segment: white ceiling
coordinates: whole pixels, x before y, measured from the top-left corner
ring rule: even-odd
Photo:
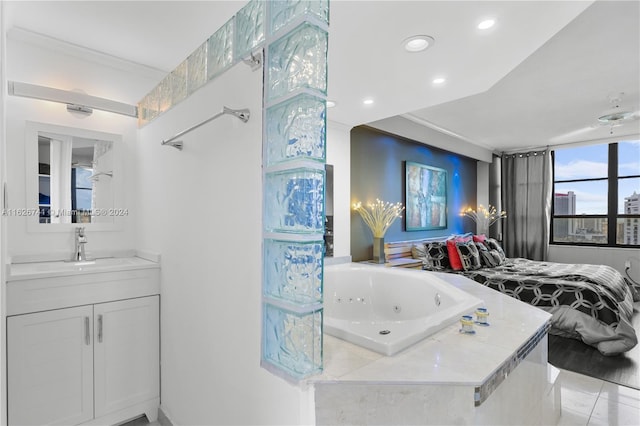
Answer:
[[[595,126],[596,118],[611,109],[607,98],[611,93],[625,92],[621,109],[640,111],[640,3],[635,1],[494,1],[351,1],[331,0],[328,96],[339,104],[328,113],[328,119],[352,126],[401,115],[431,127],[442,128],[467,140],[492,149],[504,150],[571,142],[609,136],[610,128]],[[41,1],[4,1],[5,20],[8,29],[19,28],[167,72],[174,68],[244,5],[246,1]],[[400,41],[414,34],[426,34],[435,38],[434,46],[422,53],[408,53],[402,50]],[[615,136],[640,132],[640,119],[612,129]],[[476,29],[476,24],[487,16],[496,19],[496,26],[485,32]],[[131,95],[139,100],[152,88],[153,84]],[[446,84],[435,86],[430,81],[437,76],[447,77]],[[375,100],[374,105],[364,106],[361,102],[366,96]],[[82,87],[90,95],[92,87]]]
[[[503,150],[514,147],[535,147],[589,140],[640,133],[640,2],[596,2],[484,93],[415,111],[410,114],[468,137],[473,141]],[[617,108],[608,99],[620,97],[619,110],[635,112],[635,119],[615,127],[600,124],[597,118]]]

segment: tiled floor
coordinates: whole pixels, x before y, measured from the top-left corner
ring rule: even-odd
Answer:
[[[640,391],[565,370],[561,370],[560,376],[562,391],[562,415],[558,425],[565,426],[601,426],[640,426]],[[149,424],[144,417],[128,423],[122,426],[160,426],[157,422]]]
[[[561,380],[562,416],[558,424],[563,426],[572,425],[579,425],[636,426],[640,425],[640,391],[635,389],[617,385],[609,382],[593,378],[565,370],[561,370],[560,376]]]

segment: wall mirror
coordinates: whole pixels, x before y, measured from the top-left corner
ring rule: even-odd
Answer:
[[[120,228],[122,220],[129,213],[120,202],[122,196],[121,181],[121,137],[118,135],[84,129],[74,128],[41,123],[27,122],[25,148],[26,168],[26,191],[28,215],[28,227],[29,231],[54,232],[63,232],[81,225],[92,230],[114,230]]]

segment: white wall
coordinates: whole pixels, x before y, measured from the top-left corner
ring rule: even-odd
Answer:
[[[478,161],[477,164],[477,192],[476,197],[478,205],[482,205],[488,208],[489,202],[489,163]]]
[[[161,253],[162,259],[161,282],[162,408],[175,425],[256,424],[298,424],[306,421],[300,407],[308,401],[308,394],[261,368],[262,170],[262,73],[239,63],[156,120],[141,129],[138,134],[136,180],[138,184],[137,212],[137,247]],[[249,108],[252,116],[247,124],[231,116],[225,115],[182,137],[184,150],[159,145],[161,141],[220,112],[224,105],[233,108]]]
[[[350,256],[350,219],[351,209],[350,204],[351,200],[350,193],[350,127],[337,122],[327,121],[327,144],[326,148],[327,164],[334,164],[334,257]]]
[[[640,254],[637,248],[593,247],[576,246],[554,245],[550,245],[549,250],[549,261],[564,263],[601,264],[610,266],[617,270],[625,276],[625,261],[629,261],[631,268],[628,273],[636,283],[640,283]]]
[[[5,343],[6,317],[4,314],[6,310],[5,261],[6,263],[6,219],[4,215],[0,215],[0,325],[0,379],[0,413],[0,425],[5,425],[7,417],[6,396],[6,363],[5,356],[6,352]],[[6,168],[5,132],[6,124],[6,54],[5,27],[5,19],[4,2],[0,0],[0,210],[4,208],[3,193],[3,189],[6,178],[5,172]]]
[[[476,201],[477,205],[482,205],[488,208],[489,204],[489,163],[482,161],[477,161],[477,170],[476,181],[477,179]],[[480,232],[477,227],[476,228],[477,232]],[[486,232],[489,230],[483,231],[481,232]]]
[[[63,104],[8,95],[6,99],[6,155],[10,160],[7,165],[8,207],[12,209],[28,208],[25,187],[25,122],[32,121],[123,135],[123,173],[120,177],[124,183],[123,205],[116,207],[128,208],[131,216],[124,218],[122,230],[94,232],[87,230],[88,242],[86,247],[88,252],[106,249],[134,249],[133,204],[135,196],[131,182],[131,173],[135,168],[134,148],[136,141],[137,120],[133,118],[95,110],[91,116],[79,116],[68,112]],[[33,38],[26,40],[22,37],[12,38],[7,39],[7,80],[48,86],[66,90],[81,89],[91,95],[122,101],[140,91],[142,86],[150,86],[151,77],[134,73],[131,68],[119,62],[106,67],[105,58],[97,58],[88,51],[79,56],[77,49],[66,54],[60,49],[52,49],[44,39]],[[28,232],[25,217],[7,216],[7,251],[9,256],[29,254],[55,253],[61,256],[70,256],[74,247],[73,232]],[[122,96],[128,89],[131,93]]]

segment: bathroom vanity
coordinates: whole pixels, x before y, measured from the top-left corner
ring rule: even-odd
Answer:
[[[16,263],[9,265],[7,284],[7,359],[8,425],[41,425],[116,424],[146,413],[151,422],[157,419],[160,393],[159,348],[159,262],[133,256],[108,258],[81,262],[46,262]]]

